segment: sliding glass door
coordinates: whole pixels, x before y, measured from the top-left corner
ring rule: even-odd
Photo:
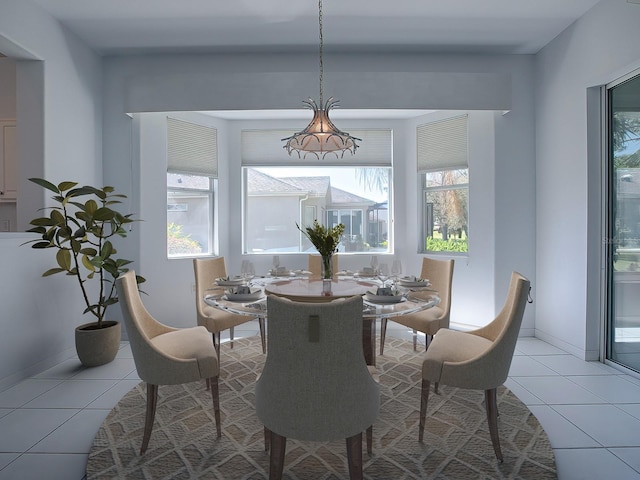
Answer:
[[[606,327],[607,333],[606,358],[640,373],[640,73],[608,87],[608,166],[607,233],[608,243],[607,256],[608,298]]]

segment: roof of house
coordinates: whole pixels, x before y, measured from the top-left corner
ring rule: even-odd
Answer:
[[[336,187],[331,187],[331,200],[332,204],[361,204],[363,203],[371,205],[376,203],[372,200],[368,199],[354,194]]]
[[[249,195],[280,194],[295,194],[302,195],[307,194],[305,190],[297,187],[294,185],[277,178],[273,177],[251,168],[247,170],[247,187]]]
[[[279,179],[307,192],[308,194],[316,196],[325,196],[330,188],[330,176],[315,176],[313,177],[284,177]]]
[[[248,169],[247,185],[249,195],[275,195],[282,194],[307,195],[319,197],[325,197],[329,192],[331,204],[363,204],[374,205],[374,201],[335,187],[331,186],[329,176],[298,177],[288,177],[276,178],[254,169]]]

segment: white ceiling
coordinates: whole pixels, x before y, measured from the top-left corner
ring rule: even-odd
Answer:
[[[58,19],[92,48],[102,54],[125,54],[167,51],[299,51],[318,50],[318,3],[314,0],[32,0]],[[325,51],[409,51],[528,54],[535,53],[600,0],[323,0]]]

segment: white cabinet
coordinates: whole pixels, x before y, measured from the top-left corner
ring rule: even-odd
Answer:
[[[17,145],[17,133],[15,121],[4,120],[0,120],[0,201],[15,201],[17,197],[18,164]]]

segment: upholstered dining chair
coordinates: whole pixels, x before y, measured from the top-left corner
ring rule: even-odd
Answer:
[[[212,395],[217,436],[221,438],[221,425],[218,387],[219,365],[216,351],[211,342],[209,333],[202,326],[187,328],[173,328],[159,322],[151,316],[142,303],[133,269],[116,279],[118,296],[138,376],[147,384],[146,418],[140,455],[144,454],[148,446],[154,422],[159,385],[177,385],[206,379]]]
[[[229,328],[230,342],[230,348],[233,348],[234,332],[234,327],[255,319],[250,316],[231,313],[206,304],[204,298],[208,290],[212,288],[216,279],[223,278],[227,276],[224,256],[210,258],[197,258],[193,260],[195,279],[197,324],[204,327],[211,333],[213,342],[220,358],[220,333]],[[263,353],[265,353],[266,346],[265,337],[265,325],[263,317],[258,317]]]
[[[507,378],[530,289],[529,279],[513,271],[505,304],[495,319],[483,327],[469,332],[463,332],[446,329],[439,329],[424,356],[422,371],[422,383],[419,430],[419,441],[423,440],[430,385],[434,381],[436,393],[439,383],[461,388],[484,390],[486,411],[490,435],[496,457],[502,462],[503,458],[500,445],[498,427],[497,389]]]
[[[265,445],[270,447],[270,480],[280,479],[283,473],[286,443],[287,438],[309,441],[328,441],[346,438],[350,479],[362,479],[362,432],[367,431],[367,450],[371,451],[372,426],[378,415],[380,399],[379,388],[364,360],[362,342],[362,299],[359,295],[323,303],[302,303],[271,295],[267,298],[269,315],[268,328],[268,352],[264,367],[256,383],[255,392],[256,412],[265,429]]]
[[[451,295],[454,264],[454,259],[440,260],[424,257],[422,263],[422,267],[420,277],[428,279],[431,284],[430,289],[436,290],[441,300],[440,305],[412,314],[394,317],[393,321],[413,330],[413,351],[417,350],[417,332],[420,331],[426,335],[425,344],[425,349],[429,347],[429,342],[440,328],[448,328],[450,321]],[[380,346],[380,354],[383,355],[387,324],[387,318],[382,318],[381,323]],[[421,292],[413,292],[413,296],[423,296],[428,297],[434,293],[426,290]]]
[[[322,272],[322,257],[317,254],[309,254],[308,259],[308,271],[314,276],[321,276]],[[334,275],[338,272],[338,255],[334,254],[332,257],[332,267]]]

